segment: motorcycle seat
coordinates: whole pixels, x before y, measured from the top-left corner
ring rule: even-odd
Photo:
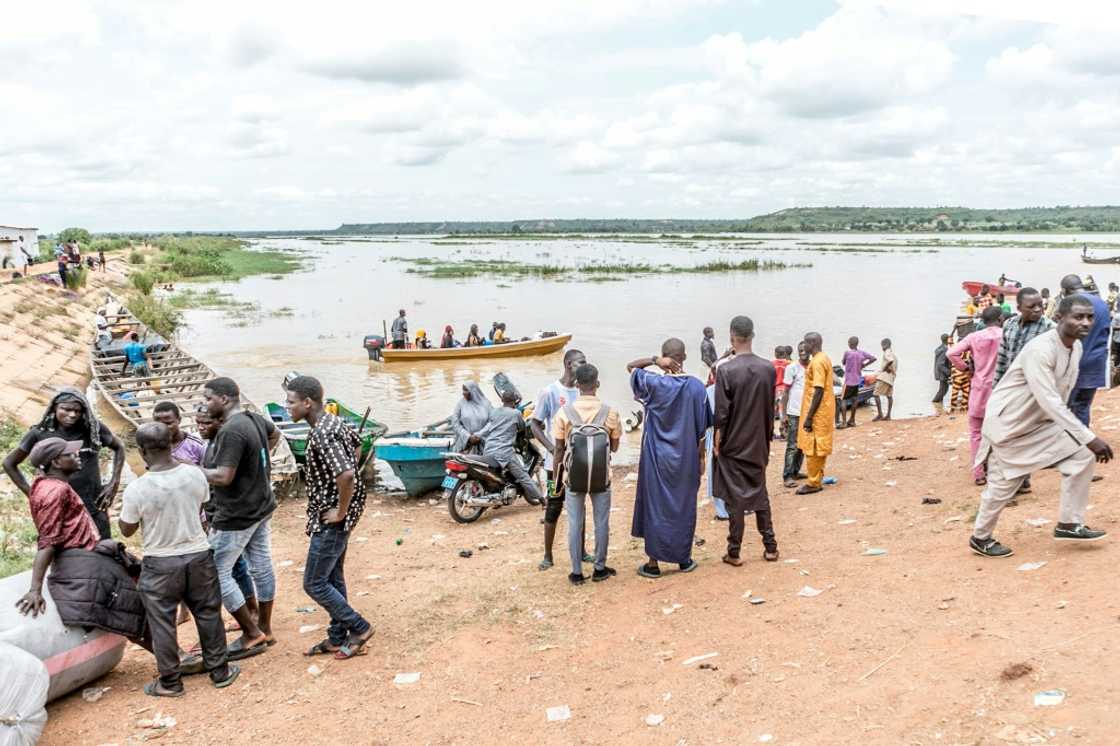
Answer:
[[[483,456],[475,454],[456,454],[456,459],[465,463],[492,469],[498,468],[500,464],[491,456]]]

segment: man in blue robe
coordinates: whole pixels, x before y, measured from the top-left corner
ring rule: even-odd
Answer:
[[[1080,277],[1074,273],[1063,278],[1061,282],[1063,297],[1080,294],[1089,299],[1094,309],[1094,322],[1089,334],[1083,341],[1083,356],[1081,360],[1079,376],[1070,397],[1068,405],[1075,415],[1084,425],[1089,426],[1091,421],[1091,408],[1097,390],[1108,386],[1108,356],[1111,316],[1108,305],[1097,293],[1086,289]]]
[[[677,563],[682,572],[689,572],[698,566],[691,556],[696,523],[697,495],[704,466],[704,437],[712,422],[704,384],[698,379],[683,373],[683,364],[686,358],[684,342],[671,337],[662,344],[661,355],[635,360],[627,365],[635,399],[645,406],[645,415],[632,529],[632,536],[644,539],[648,562],[637,569],[641,576],[653,578],[660,577],[659,561]],[[651,373],[644,369],[658,366],[666,375]]]

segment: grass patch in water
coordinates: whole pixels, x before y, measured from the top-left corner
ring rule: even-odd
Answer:
[[[780,261],[752,259],[740,261],[716,260],[701,264],[680,266],[667,264],[631,263],[596,263],[577,265],[533,264],[500,259],[454,261],[425,257],[390,257],[391,260],[410,263],[407,272],[435,278],[454,279],[494,275],[503,275],[515,277],[535,277],[564,278],[576,276],[585,279],[614,275],[638,275],[680,273],[703,273],[776,271],[785,269],[811,267],[811,264],[791,264]]]
[[[202,291],[198,291],[188,288],[177,292],[169,298],[168,302],[175,309],[192,309],[225,310],[240,312],[257,310],[257,303],[237,300],[233,295],[211,288]]]

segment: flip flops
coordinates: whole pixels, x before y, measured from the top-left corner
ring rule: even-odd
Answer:
[[[661,578],[661,572],[659,567],[651,567],[648,563],[644,563],[638,567],[637,572],[640,576],[653,579]]]
[[[682,573],[689,573],[693,571],[698,568],[698,563],[694,559],[690,559],[688,563],[684,564],[679,567],[679,571]]]
[[[303,655],[308,657],[320,655],[327,655],[335,653],[339,648],[333,646],[329,638],[326,638],[317,643],[303,654]]]
[[[147,683],[143,688],[144,693],[149,696],[157,697],[178,698],[185,696],[185,689],[173,690],[168,689],[162,686],[158,680]]]
[[[262,638],[257,642],[247,646],[243,638],[240,638],[227,647],[228,661],[235,661],[240,660],[258,655],[266,651],[269,646],[266,639]]]
[[[337,660],[345,660],[364,654],[364,649],[366,645],[374,635],[372,627],[365,638],[349,638],[346,643],[341,646],[335,652],[333,657]]]
[[[225,688],[231,685],[238,678],[240,671],[239,666],[233,665],[228,665],[229,675],[224,679],[220,681],[212,681],[212,685],[216,688]]]

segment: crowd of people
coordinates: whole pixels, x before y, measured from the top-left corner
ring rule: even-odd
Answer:
[[[485,336],[481,335],[477,324],[471,324],[465,341],[458,338],[452,325],[446,325],[439,341],[438,345],[434,345],[426,330],[422,328],[418,329],[414,338],[410,341],[406,309],[400,309],[390,328],[390,342],[393,349],[408,349],[410,345],[414,349],[429,349],[436,347],[442,349],[462,347],[480,347],[516,341],[507,337],[506,323],[495,321]]]
[[[182,428],[182,412],[173,401],[160,402],[135,437],[147,471],[125,488],[118,521],[122,536],[141,535],[144,559],[138,565],[112,536],[108,513],[120,485],[125,447],[77,390],[63,389],[2,465],[14,484],[26,494],[39,537],[29,590],[16,604],[24,614],[44,611],[43,583],[48,582],[65,624],[106,628],[131,638],[153,654],[159,676],[144,688],[150,696],[183,696],[183,675],[207,673],[215,687],[229,686],[239,674],[234,662],[267,652],[276,642],[271,622],[277,589],[271,553],[271,520],[277,505],[272,488],[270,453],[281,436],[271,420],[241,408],[240,388],[230,378],[208,381],[193,434]],[[878,420],[890,420],[898,362],[889,339],[881,340],[881,356],[870,355],[853,336],[837,367],[824,351],[822,334],[809,331],[796,346],[778,346],[772,360],[754,353],[754,321],[742,315],[730,319],[726,352],[718,354],[714,330],[706,327],[700,347],[708,382],[685,373],[686,345],[678,338],[665,339],[657,354],[635,359],[626,366],[633,396],[645,409],[630,535],[643,540],[646,557],[635,572],[653,580],[667,571],[692,572],[699,488],[705,473],[717,518],[729,522],[723,563],[743,566],[746,516],[753,513],[764,562],[781,557],[766,477],[773,440],[785,439],[782,484],[802,496],[823,491],[836,429],[856,427],[855,407],[872,364]],[[1097,541],[1106,534],[1084,524],[1095,463],[1112,459],[1111,447],[1090,429],[1094,392],[1105,383],[1112,320],[1108,303],[1069,274],[1049,315],[1043,293],[1027,286],[1016,293],[1017,313],[1010,317],[994,297],[971,324],[943,337],[933,360],[939,414],[956,371],[969,381],[963,406],[968,415],[972,476],[984,489],[968,546],[979,555],[1004,558],[1013,552],[992,536],[1001,510],[1029,487],[1031,473],[1053,467],[1062,475],[1057,541]],[[553,547],[561,514],[567,512],[570,583],[586,583],[583,564],[592,564],[591,582],[603,582],[618,574],[608,563],[611,502],[610,460],[623,435],[618,411],[598,398],[599,371],[580,350],[568,349],[558,379],[541,390],[527,424],[515,390],[502,389],[500,406],[492,406],[477,382],[467,382],[451,419],[456,449],[491,456],[523,493],[544,505],[542,571],[554,566]],[[310,425],[306,457],[308,547],[302,589],[331,617],[326,637],[304,653],[346,659],[361,654],[373,635],[373,625],[348,600],[344,565],[349,539],[365,508],[366,488],[360,477],[361,445],[357,432],[328,410],[320,381],[300,375],[287,383],[287,407],[293,420]],[[546,487],[543,493],[514,448],[528,432],[544,447]],[[120,590],[113,610],[84,603],[90,583],[107,583]],[[186,616],[193,617],[200,641],[196,650],[182,651],[175,629]],[[98,456],[104,448],[114,452],[112,474],[103,485]],[[235,620],[236,639],[227,640],[221,607]],[[584,546],[589,501],[594,540],[592,554]],[[37,472],[29,485],[19,469],[27,459]],[[128,359],[134,373],[145,361]]]

